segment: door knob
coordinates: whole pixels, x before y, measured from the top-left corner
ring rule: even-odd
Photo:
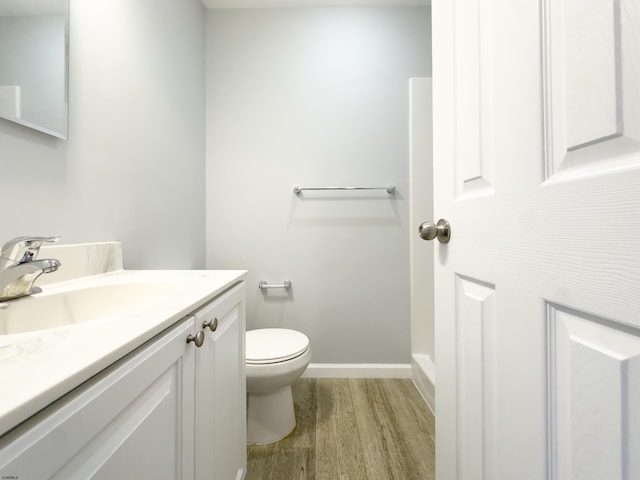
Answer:
[[[421,238],[425,240],[432,240],[436,238],[442,243],[447,243],[450,239],[451,234],[451,230],[449,222],[441,218],[436,225],[432,222],[426,222],[422,223],[419,227],[418,232]]]
[[[199,330],[195,336],[191,335],[192,334],[188,335],[186,342],[191,344],[191,342],[195,343],[196,347],[201,347],[203,344],[205,339],[205,335],[203,331]]]
[[[216,316],[211,320],[205,320],[202,325],[202,328],[207,329],[205,328],[210,328],[211,332],[215,332],[218,326],[219,322]]]

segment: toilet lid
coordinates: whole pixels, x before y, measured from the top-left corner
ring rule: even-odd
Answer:
[[[309,339],[303,334],[297,331],[293,330],[278,328],[268,328],[246,331],[246,363],[261,364],[282,362],[299,356],[307,350],[309,346]]]

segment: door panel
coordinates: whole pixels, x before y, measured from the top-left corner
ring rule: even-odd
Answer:
[[[168,478],[174,475],[181,475],[180,467],[181,458],[175,454],[181,452],[178,444],[181,437],[180,423],[176,420],[182,419],[180,390],[182,363],[178,362],[173,365],[150,385],[85,446],[83,450],[70,459],[53,478],[62,480],[94,478],[95,480],[116,478],[124,473],[139,478],[146,475],[153,469],[154,478]],[[156,446],[149,449],[150,443]]]
[[[640,445],[640,437],[637,427],[640,423],[637,412],[640,395],[640,331],[580,312],[565,309],[551,304],[549,308],[550,397],[551,429],[551,443],[555,446],[555,456],[552,460],[551,478],[555,480],[563,479],[590,480],[624,478],[640,478],[640,464],[636,454]]]
[[[617,36],[620,32],[619,24],[620,20],[616,2],[597,0],[567,0],[560,3],[560,8],[564,7],[560,28],[564,28],[564,70],[566,74],[565,84],[567,129],[565,142],[568,151],[576,150],[621,134],[618,119],[618,104],[622,93],[617,82],[618,74],[619,44]]]
[[[543,28],[545,49],[545,101],[548,106],[546,118],[548,145],[548,177],[567,168],[583,167],[594,162],[622,160],[640,153],[640,93],[637,86],[640,81],[640,8],[636,0],[545,0],[544,5]]]
[[[482,77],[491,71],[487,66],[490,61],[489,35],[487,31],[489,24],[486,5],[481,6],[479,0],[471,0],[463,4],[459,2],[455,4],[455,9],[464,9],[464,11],[456,11],[456,32],[454,42],[456,48],[455,67],[459,74],[455,79],[456,104],[455,127],[455,134],[460,140],[455,149],[455,177],[456,193],[458,197],[489,195],[493,192],[493,158],[491,150],[491,103],[487,79]]]
[[[458,432],[462,462],[460,466],[459,477],[466,480],[475,479],[491,479],[494,468],[491,461],[495,452],[493,447],[492,436],[495,432],[493,411],[495,407],[495,351],[494,341],[495,335],[495,290],[492,286],[471,279],[457,277],[457,342],[459,351],[458,382],[459,399],[465,399],[458,402]]]

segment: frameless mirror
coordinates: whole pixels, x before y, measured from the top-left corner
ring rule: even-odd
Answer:
[[[0,0],[0,117],[63,139],[67,139],[68,113],[68,46],[69,0]]]

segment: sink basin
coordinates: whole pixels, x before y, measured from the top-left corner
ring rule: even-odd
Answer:
[[[97,286],[52,293],[45,292],[5,302],[0,304],[0,335],[5,335],[43,330],[115,317],[132,317],[154,308],[158,302],[174,295],[177,289],[175,284],[158,282],[160,283],[123,283]]]

